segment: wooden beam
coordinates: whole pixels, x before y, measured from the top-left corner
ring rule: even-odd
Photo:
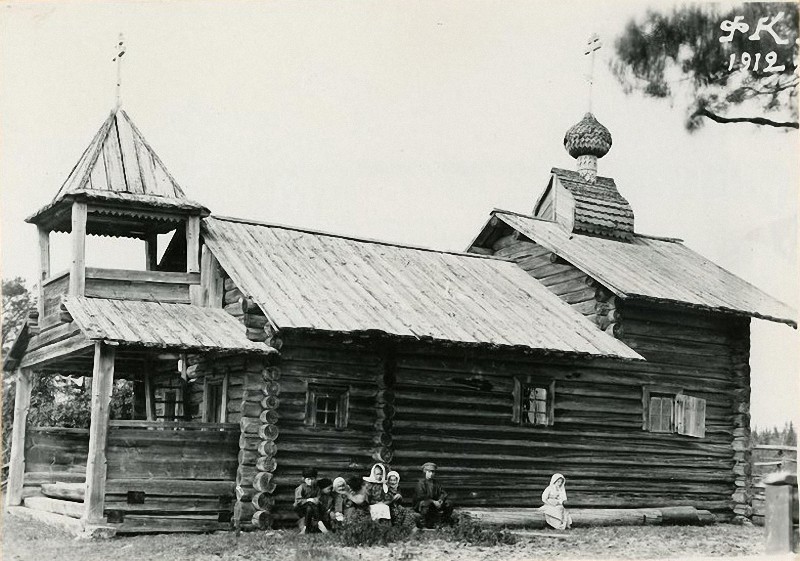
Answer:
[[[145,240],[146,266],[146,270],[151,271],[156,270],[158,262],[157,257],[157,234],[150,234]]]
[[[83,296],[85,287],[85,256],[86,234],[87,210],[86,203],[75,201],[72,206],[72,229],[71,233],[72,241],[72,260],[70,274],[69,295]]]
[[[186,271],[190,273],[199,272],[199,236],[200,224],[198,216],[191,216],[187,218],[186,225],[187,257],[187,266]]]
[[[155,421],[155,411],[154,388],[152,381],[152,359],[148,358],[145,360],[144,379],[146,414],[146,421]]]
[[[43,365],[47,363],[63,359],[67,357],[80,353],[93,346],[94,342],[87,339],[82,333],[78,332],[67,338],[27,353],[23,356],[20,366],[26,368]]]
[[[27,416],[29,411],[33,381],[33,373],[26,369],[19,369],[17,377],[14,410],[14,422],[12,430],[11,452],[9,463],[9,473],[6,491],[6,507],[17,506],[22,503],[22,495],[24,480],[25,463],[24,448]]]
[[[82,519],[89,523],[99,523],[103,521],[104,501],[107,469],[106,460],[106,443],[108,432],[110,402],[113,385],[115,354],[115,347],[98,342],[95,346],[95,353],[93,374],[91,418],[89,430],[89,451],[87,460],[86,473],[84,512]]]
[[[39,290],[38,307],[39,317],[44,317],[44,298],[43,281],[50,276],[50,234],[49,230],[40,225],[38,228],[39,240],[40,262]]]
[[[201,285],[203,290],[201,304],[206,307],[219,308],[223,308],[224,286],[224,280],[220,264],[211,252],[208,246],[204,245],[202,248],[201,269]]]

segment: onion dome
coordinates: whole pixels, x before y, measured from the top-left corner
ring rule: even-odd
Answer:
[[[586,113],[582,120],[570,128],[566,133],[564,139],[564,145],[570,155],[574,158],[587,155],[595,156],[600,158],[607,154],[612,144],[612,138],[608,129],[596,120],[596,118],[590,113]]]

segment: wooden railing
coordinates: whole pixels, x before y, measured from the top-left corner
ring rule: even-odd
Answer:
[[[190,303],[189,286],[200,284],[200,273],[192,273],[157,271],[145,271],[97,268],[86,268],[85,296],[90,297],[175,303]],[[62,297],[68,293],[70,274],[67,269],[42,281],[43,307],[43,317],[38,320],[40,324],[50,323],[57,318]]]

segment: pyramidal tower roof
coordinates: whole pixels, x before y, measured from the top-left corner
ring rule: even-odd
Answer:
[[[102,204],[120,203],[137,207],[155,208],[169,211],[210,213],[204,206],[187,198],[183,191],[124,110],[118,109],[112,111],[83,153],[52,201],[25,220],[37,224],[47,221],[54,230],[61,230],[57,215],[62,202],[78,199],[83,199]]]

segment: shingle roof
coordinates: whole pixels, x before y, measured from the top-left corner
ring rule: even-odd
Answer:
[[[571,194],[575,200],[574,229],[580,231],[596,234],[629,239],[634,231],[634,213],[628,201],[620,195],[613,179],[605,177],[597,177],[596,182],[588,183],[578,172],[557,168],[552,168],[551,172],[557,176],[560,182]]]
[[[152,347],[178,349],[189,351],[236,352],[274,352],[267,344],[250,341],[246,338],[243,326],[232,316],[222,310],[182,304],[124,300],[117,300],[69,296],[64,298],[64,305],[85,336],[91,340]]]
[[[603,332],[511,262],[487,257],[410,247],[224,218],[213,217],[203,220],[204,241],[239,288],[255,300],[277,329],[292,328],[345,332],[378,331],[394,335],[462,343],[525,347],[559,352],[630,358],[642,358],[628,347]]]
[[[39,210],[26,220],[31,221],[69,195],[98,199],[130,200],[134,202],[152,204],[158,206],[185,209],[205,209],[202,205],[188,199],[185,194],[131,120],[124,110],[116,110],[110,114],[87,147],[50,204]]]
[[[548,249],[605,285],[619,296],[677,303],[715,311],[740,313],[796,326],[796,312],[790,307],[696,253],[678,241],[635,235],[630,242],[625,242],[570,233],[555,222],[524,216],[506,211],[496,210],[492,214],[525,236]]]

